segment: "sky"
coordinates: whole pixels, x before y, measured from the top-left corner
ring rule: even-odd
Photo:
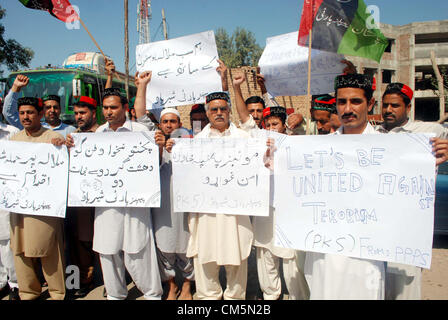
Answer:
[[[163,41],[162,20],[161,8],[164,8],[167,21],[169,39],[220,28],[224,28],[231,35],[237,27],[242,27],[254,33],[258,44],[264,48],[266,38],[298,30],[303,0],[228,0],[224,1],[210,0],[151,0],[152,18],[150,22],[151,41]],[[6,15],[0,22],[5,28],[5,39],[14,39],[24,46],[32,49],[36,53],[30,65],[31,68],[48,65],[61,65],[65,58],[76,52],[99,51],[84,29],[68,29],[64,23],[44,11],[28,9],[17,0],[1,0],[0,4],[6,11]],[[81,18],[105,54],[111,57],[119,71],[124,71],[124,0],[70,0],[71,4],[79,8]],[[448,0],[409,0],[405,1],[393,0],[363,0],[368,5],[375,5],[379,8],[380,22],[395,25],[403,25],[414,22],[448,19]],[[138,43],[137,22],[137,8],[138,0],[129,0],[129,37],[130,73],[135,74],[135,49]],[[9,75],[7,70],[4,75]]]

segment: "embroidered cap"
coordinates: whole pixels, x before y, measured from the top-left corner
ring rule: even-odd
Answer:
[[[213,93],[209,93],[206,97],[206,104],[207,104],[214,100],[224,100],[228,102],[230,105],[230,98],[228,94],[229,93],[223,92],[211,92]]]
[[[338,88],[358,88],[366,90],[373,90],[373,82],[372,77],[362,74],[347,74],[345,75],[340,75],[336,76],[334,84],[334,88],[336,92]]]

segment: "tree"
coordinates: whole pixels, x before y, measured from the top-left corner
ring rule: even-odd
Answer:
[[[223,60],[226,65],[231,68],[242,66],[257,66],[263,50],[256,42],[254,34],[241,27],[237,27],[232,36],[230,38],[226,31],[222,28],[217,29],[215,36],[219,55],[221,60]]]
[[[0,67],[6,66],[6,68],[12,71],[17,71],[21,67],[29,67],[29,64],[34,56],[34,52],[29,48],[25,48],[19,43],[15,40],[11,39],[4,39],[5,27],[0,23]],[[5,15],[7,11],[0,6],[0,21]],[[0,69],[0,76],[4,72]]]

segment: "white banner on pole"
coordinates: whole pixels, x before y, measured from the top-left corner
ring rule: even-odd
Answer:
[[[60,147],[56,147],[51,144],[43,143],[36,143],[12,141],[0,141],[0,208],[11,212],[42,216],[48,216],[64,218],[66,210],[68,178],[68,153],[65,146]]]
[[[308,56],[308,48],[297,45],[298,31],[281,35],[266,39],[266,46],[259,61],[260,71],[264,75],[267,91],[274,96],[295,96],[307,94]],[[344,59],[343,55],[312,49],[311,54],[311,94],[326,94],[334,91],[334,79],[337,75],[341,74],[344,66],[340,61]]]
[[[433,231],[435,187],[435,160],[429,140],[430,135],[420,134],[401,134],[387,135],[374,135],[289,136],[280,143],[274,157],[275,166],[274,199],[275,213],[275,242],[277,246],[294,248],[299,250],[338,254],[353,257],[394,262],[429,268],[431,263]]]
[[[205,102],[205,96],[209,93],[222,90],[220,77],[216,70],[219,64],[217,63],[218,54],[213,30],[174,39],[173,39],[138,45],[136,49],[136,57],[137,71],[141,72],[146,71],[152,71],[152,78],[147,88],[146,104],[148,109],[157,109],[168,107],[186,105]]]
[[[69,206],[108,207],[160,207],[159,149],[154,140],[154,131],[149,132],[93,133],[76,133],[72,134],[75,144],[70,153],[69,184]]]
[[[264,216],[269,216],[269,170],[264,166],[263,157],[266,150],[266,139],[235,139],[177,139],[172,151],[173,175],[173,191],[174,211],[179,212],[193,212],[225,214]]]

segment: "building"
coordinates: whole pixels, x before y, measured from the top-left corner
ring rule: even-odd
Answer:
[[[401,82],[410,86],[414,91],[414,97],[412,104],[411,119],[426,121],[439,121],[440,113],[438,90],[431,83],[431,78],[436,78],[431,61],[431,51],[435,52],[436,62],[440,70],[448,67],[448,19],[440,21],[416,22],[402,26],[396,26],[385,24],[380,25],[382,33],[389,39],[389,45],[383,55],[380,64],[372,60],[356,57],[347,56],[357,67],[359,73],[371,74],[375,76],[378,90],[374,93],[376,100],[381,102],[381,95],[388,83],[395,82]],[[373,111],[377,114],[382,112],[378,103]]]

